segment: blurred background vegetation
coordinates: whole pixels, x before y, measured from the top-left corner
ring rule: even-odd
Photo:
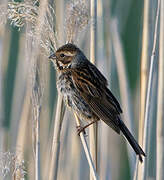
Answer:
[[[27,38],[28,30],[28,25],[26,24],[22,27],[13,26],[10,20],[3,19],[4,23],[0,23],[0,111],[0,143],[1,159],[6,158],[5,152],[12,152],[20,167],[20,172],[25,173],[24,179],[34,179],[34,143],[35,139],[32,134],[34,121],[32,119],[32,109],[29,86],[31,86],[29,80],[31,77],[29,66],[32,48],[27,51],[28,41],[31,38]],[[96,64],[109,81],[109,86],[115,96],[119,99],[124,111],[128,105],[121,98],[120,76],[117,61],[117,53],[122,55],[122,60],[125,65],[125,72],[130,110],[129,110],[132,134],[138,139],[141,102],[140,100],[141,94],[141,66],[143,42],[144,7],[144,1],[140,0],[136,1],[126,0],[127,1],[117,0],[98,0],[97,11],[97,43],[98,49],[97,53]],[[135,166],[135,153],[132,152],[132,157],[129,158],[127,148],[125,141],[102,122],[98,124],[98,172],[100,179],[120,180],[127,180],[133,178]],[[56,73],[52,64],[48,59],[48,54],[39,49],[37,56],[41,65],[41,76],[44,90],[41,105],[40,123],[41,175],[42,179],[48,179],[50,154],[51,148],[54,123],[56,112],[57,99],[56,78]],[[77,179],[89,179],[89,167],[79,138],[76,132],[76,123],[71,111],[66,109],[61,131],[60,142],[60,150],[58,174],[58,179]],[[151,108],[151,113],[153,132],[151,132],[150,152],[149,161],[149,167],[147,175],[147,179],[155,179],[156,175],[156,118],[158,67],[158,63],[155,63],[154,68],[152,102],[155,104]],[[66,11],[69,11],[67,4],[71,1],[65,0],[46,1],[54,8],[55,15],[54,20],[54,29],[58,32],[57,37],[57,47],[63,45],[66,41],[64,33],[65,27]],[[89,59],[89,30],[92,19],[87,27],[86,26],[75,42],[85,53]],[[149,28],[150,32],[149,41],[149,49],[152,49],[153,43],[153,38],[157,1],[150,0],[149,9]],[[119,43],[122,49],[115,49],[113,37],[114,35],[112,26],[114,26],[116,20],[117,35],[119,38]],[[7,0],[0,1],[0,20],[5,17],[7,10]],[[0,163],[1,179],[12,179],[12,172],[2,172],[5,163]],[[41,2],[29,0],[25,3],[30,3],[39,8]],[[147,70],[149,69],[150,58],[148,59]],[[129,123],[124,119],[126,123],[129,127]],[[24,2],[22,1],[15,0],[15,2]],[[142,139],[140,143],[142,147]],[[48,52],[51,53],[51,48]],[[11,161],[11,156],[8,161]]]

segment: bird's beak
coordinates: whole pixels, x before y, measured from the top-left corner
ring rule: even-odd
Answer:
[[[50,59],[56,59],[56,57],[55,53],[54,53],[50,55],[49,58]]]

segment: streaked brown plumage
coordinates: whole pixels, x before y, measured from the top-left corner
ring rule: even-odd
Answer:
[[[120,135],[120,131],[122,132],[136,153],[139,157],[139,158],[142,163],[142,155],[145,156],[145,154],[132,135],[124,123],[121,119],[120,115],[122,112],[121,108],[117,100],[110,91],[107,87],[107,80],[102,74],[85,56],[81,50],[74,45],[69,43],[59,48],[56,52],[50,56],[54,63],[58,72],[57,86],[59,91],[62,93],[66,104],[74,110],[80,118],[87,120],[92,121],[102,120],[116,132]]]

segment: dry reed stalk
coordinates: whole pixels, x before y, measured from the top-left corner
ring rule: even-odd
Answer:
[[[34,129],[33,134],[34,138],[34,142],[35,162],[35,180],[40,180],[41,176],[41,172],[40,165],[41,167],[40,160],[40,114],[42,105],[43,91],[43,85],[41,81],[42,81],[40,75],[41,77],[40,70],[40,63],[42,63],[38,61],[38,56],[40,52],[39,45],[41,38],[41,34],[42,28],[44,28],[43,23],[44,25],[44,19],[46,11],[48,5],[48,1],[46,0],[44,0],[40,2],[40,4],[38,14],[38,18],[36,22],[36,29],[37,27],[36,34],[36,38],[34,42],[34,47],[32,53],[31,62],[31,66],[32,94],[31,98],[32,102],[33,114],[33,119]]]
[[[145,106],[147,83],[147,78],[148,64],[148,46],[149,40],[148,42],[149,34],[149,20],[148,22],[149,16],[149,4],[150,0],[144,0],[144,4],[143,27],[143,31],[142,38],[143,36],[142,43],[142,49],[141,60],[141,64],[140,87],[140,111],[139,128],[139,143],[142,144],[143,136],[144,119],[145,113]]]
[[[55,115],[54,117],[55,121],[54,119],[53,137],[51,149],[49,163],[50,163],[49,170],[50,168],[48,178],[50,180],[57,179],[58,173],[59,164],[60,148],[60,142],[61,128],[62,126],[65,109],[64,107],[62,95],[60,94],[58,94],[57,104],[54,108],[53,114]],[[57,43],[63,43],[64,39],[63,32],[63,11],[64,4],[63,6],[63,1],[57,1],[55,5],[56,9],[56,24],[58,40]],[[58,44],[57,46],[59,46]],[[57,47],[56,48],[57,50]]]
[[[65,112],[64,107],[63,100],[61,99],[63,99],[61,94],[58,95],[58,96],[56,112],[54,127],[53,142],[51,152],[50,159],[51,157],[50,162],[49,178],[48,179],[50,180],[57,179],[58,169],[59,160],[60,144],[60,140],[61,128],[64,115],[64,110]]]
[[[98,0],[97,3],[97,31],[100,33],[97,33],[97,42],[99,42],[99,44],[97,50],[97,58],[98,60],[96,64],[97,64],[97,67],[99,67],[101,72],[107,77],[109,77],[110,68],[111,68],[110,64],[110,60],[109,55],[107,58],[105,52],[108,51],[110,51],[110,49],[106,42],[109,42],[109,36],[105,36],[107,37],[107,40],[105,42],[104,38],[105,37],[104,33],[104,29],[106,32],[110,32],[106,29],[108,27],[109,23],[109,19],[103,17],[106,15],[109,17],[109,7],[107,3],[111,3],[108,1],[106,3],[101,0]],[[109,137],[110,130],[108,126],[105,124],[101,122],[98,126],[99,127],[98,132],[99,130],[98,136],[99,134],[98,140],[99,138],[98,148],[97,146],[98,151],[97,156],[99,157],[98,168],[97,172],[98,172],[100,179],[106,179],[107,174],[109,175],[111,170],[108,165],[109,165],[110,160],[107,158],[110,153],[108,148],[109,148],[110,144],[109,146],[110,141],[108,137]],[[108,13],[104,15],[105,11],[106,13],[105,9],[107,9]]]
[[[65,11],[64,8],[65,7],[64,4],[64,0],[59,0],[61,1],[57,1],[55,2],[54,0],[55,5],[56,19],[56,23],[55,21],[57,33],[59,43],[58,41],[58,47],[62,44],[63,44],[65,39],[64,32],[64,16],[63,12]]]
[[[4,138],[5,132],[4,134],[5,130],[3,126],[4,116],[4,104],[3,99],[4,93],[3,88],[4,90],[3,86],[4,74],[4,69],[3,64],[6,60],[5,56],[7,55],[8,51],[4,51],[2,50],[7,48],[5,47],[4,47],[1,49],[0,66],[0,150],[3,150],[4,142],[5,136]],[[7,41],[6,41],[4,37],[5,33],[5,25],[1,25],[3,26],[0,26],[1,32],[2,38],[1,36],[2,44],[2,45],[0,44],[2,46],[4,46],[5,42],[9,42]],[[5,12],[7,8],[7,2],[6,2],[3,0],[4,6],[3,11]],[[7,16],[3,17],[3,18],[7,18],[5,17]],[[3,52],[5,53],[2,53]]]
[[[38,106],[35,106],[33,110],[34,118],[33,120],[35,121],[34,130],[34,136],[35,140],[34,144],[35,158],[35,180],[40,180],[41,176],[41,167],[40,160],[41,162],[40,157],[40,113],[41,109],[40,108],[42,107]]]
[[[142,49],[141,56],[140,75],[140,105],[139,124],[138,132],[139,138],[139,144],[143,145],[143,141],[144,123],[145,113],[146,95],[148,78],[148,70],[150,59],[151,50],[150,48],[150,44],[152,44],[151,38],[152,34],[149,22],[150,22],[151,4],[151,0],[144,0],[143,19],[143,23],[142,42]],[[138,177],[141,177],[142,170],[143,166],[143,164],[139,163],[138,172]]]
[[[137,180],[137,177],[138,173],[137,175],[138,169],[139,165],[138,167],[139,161],[139,157],[137,155],[136,160],[136,164],[134,173],[133,180]]]
[[[111,22],[111,27],[112,41],[115,57],[117,70],[119,81],[120,90],[121,96],[121,101],[123,105],[123,117],[126,122],[127,125],[131,132],[135,131],[134,130],[132,119],[133,119],[131,113],[131,106],[132,108],[130,97],[130,93],[128,85],[127,74],[126,72],[125,61],[123,53],[122,45],[118,29],[117,20],[115,19],[114,18]],[[135,160],[133,154],[132,148],[130,147],[128,143],[127,142],[127,146],[129,159],[131,174],[132,177],[134,166],[135,168]]]
[[[21,117],[22,110],[23,112],[24,110],[22,104],[22,101],[24,101],[23,103],[26,103],[24,98],[28,99],[24,93],[25,91],[26,93],[27,84],[28,66],[28,62],[26,59],[25,52],[26,50],[24,45],[25,40],[24,36],[20,36],[20,38],[19,45],[20,43],[19,49],[19,53],[17,66],[17,70],[15,76],[15,81],[13,91],[12,105],[11,112],[11,119],[10,132],[12,135],[11,139],[12,143],[10,144],[10,148],[15,147],[17,142],[18,134],[22,137],[25,132],[25,126],[21,128],[20,123],[24,123],[20,121],[26,119],[27,121],[27,117]],[[30,100],[30,95],[28,91],[28,97]],[[27,101],[27,105],[29,102]],[[21,149],[18,150],[21,151]],[[22,131],[22,135],[21,133]],[[16,150],[17,152],[17,149]]]
[[[27,91],[24,99],[24,102],[22,110],[21,115],[20,121],[18,125],[18,132],[16,146],[16,156],[19,157],[19,158],[22,162],[24,159],[23,157],[25,152],[25,144],[27,143],[26,139],[28,120],[30,109],[30,95],[29,91]],[[18,170],[17,175],[18,176],[20,176],[20,172]]]
[[[90,59],[93,64],[94,64],[96,60],[97,46],[97,0],[91,0],[90,3],[90,13],[92,24],[91,22],[90,31]],[[95,167],[97,171],[97,154],[98,132],[98,123],[93,123],[89,128],[89,138],[90,148],[91,156],[95,166]],[[90,179],[92,179],[92,173],[90,169]]]
[[[72,144],[70,154],[70,158],[67,158],[70,160],[68,160],[70,164],[71,164],[73,165],[69,167],[71,168],[68,168],[68,173],[67,171],[68,176],[70,173],[71,175],[70,179],[77,179],[81,176],[78,175],[82,172],[81,169],[81,164],[83,163],[80,163],[82,149],[79,147],[81,147],[80,144],[79,137],[77,134],[75,137],[75,130],[74,132],[73,130],[71,134],[71,140]],[[71,131],[72,129],[74,130],[74,123],[73,126],[69,126],[71,127]],[[76,168],[76,172],[75,170]]]
[[[152,124],[150,118],[149,119],[150,109],[151,92],[152,86],[153,74],[154,64],[154,60],[156,52],[157,36],[158,28],[159,22],[158,24],[159,19],[160,5],[160,0],[158,0],[157,3],[158,3],[156,12],[155,23],[154,33],[153,42],[153,47],[151,55],[150,66],[148,81],[147,93],[145,111],[144,129],[143,140],[143,149],[147,156],[148,156],[148,147],[150,147],[148,143],[150,142],[149,140],[151,132],[151,129],[150,124]],[[138,177],[142,180],[145,180],[147,177],[147,169],[148,171],[147,162],[149,160],[145,159],[143,162],[143,166],[142,170],[141,177]]]
[[[80,135],[81,140],[86,156],[86,157],[88,161],[89,167],[90,165],[90,170],[92,177],[94,180],[98,180],[99,178],[96,172],[96,167],[95,169],[94,163],[92,159],[91,154],[88,147],[86,139],[83,132],[81,132]],[[80,120],[76,114],[75,112],[74,114],[76,121],[77,126],[80,126]]]
[[[3,75],[2,70],[2,59],[0,59],[0,150],[4,149],[3,148],[3,142],[4,138],[3,135],[4,137],[3,123],[4,115],[3,100],[3,92],[2,79]]]
[[[48,62],[47,62],[45,67],[46,72],[45,73],[46,77],[45,82],[45,87],[43,101],[43,106],[41,114],[41,154],[42,174],[42,179],[45,179],[49,177],[47,177],[47,173],[49,170],[49,166],[50,152],[52,145],[52,127],[51,129],[50,126],[53,127],[51,124],[52,123],[51,119],[52,107],[50,106],[50,102],[52,102],[52,96],[51,89],[52,87],[50,83],[51,81],[51,72],[50,66],[52,66],[53,65]],[[41,61],[45,61],[45,59],[41,57]]]
[[[164,164],[164,121],[163,123],[164,119],[164,1],[161,1],[160,16],[160,27],[159,46],[159,56],[158,75],[158,90],[157,109],[157,118],[156,137],[157,147],[156,152],[156,179],[159,180],[163,180],[164,178],[164,170],[163,172]]]

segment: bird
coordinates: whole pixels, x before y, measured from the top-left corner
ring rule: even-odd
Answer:
[[[79,132],[83,131],[90,125],[100,120],[104,121],[104,122],[118,134],[122,133],[127,140],[130,144],[135,152],[139,157],[140,162],[143,162],[143,156],[146,156],[145,152],[142,149],[126,126],[121,117],[122,111],[121,107],[119,103],[115,97],[109,89],[107,80],[104,76],[95,65],[90,62],[84,54],[82,50],[79,49],[76,45],[71,43],[67,43],[57,49],[55,53],[54,51],[49,57],[55,66],[57,73],[57,87],[58,91],[62,94],[64,101],[68,107],[70,107],[77,115],[81,119],[88,122],[87,126],[80,127]]]

